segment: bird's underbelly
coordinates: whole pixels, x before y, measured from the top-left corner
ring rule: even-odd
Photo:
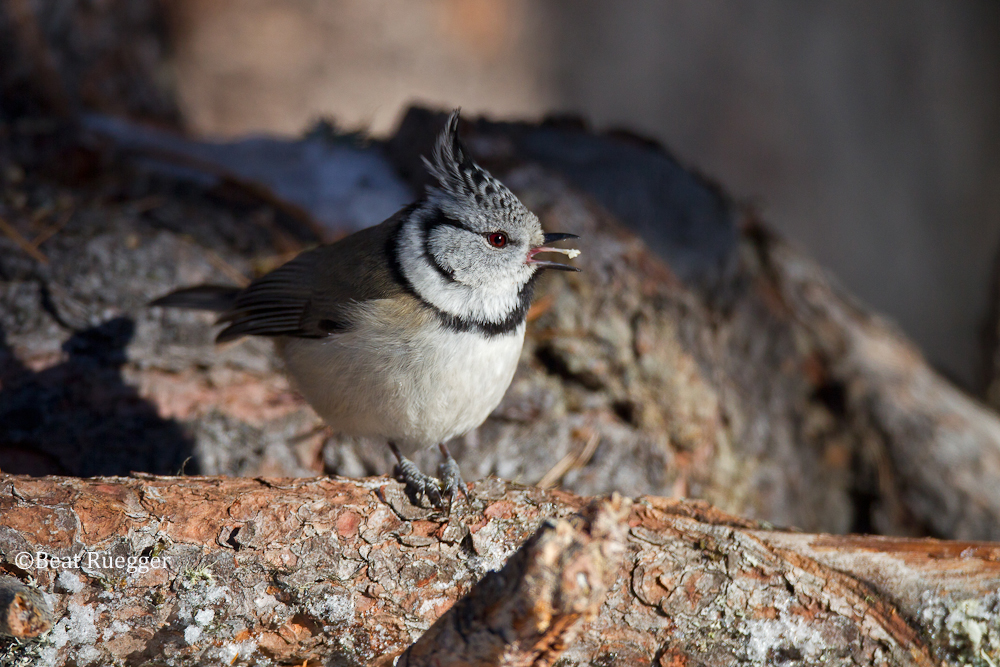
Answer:
[[[433,445],[465,433],[480,425],[500,402],[516,370],[524,338],[524,325],[509,334],[492,337],[447,329],[434,322],[433,326],[392,330],[386,327],[361,327],[323,339],[287,338],[278,343],[289,373],[297,389],[328,424],[341,434],[382,438],[396,443],[408,451]]]

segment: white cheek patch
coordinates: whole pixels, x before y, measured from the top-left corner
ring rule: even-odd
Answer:
[[[454,276],[475,266],[477,256],[473,244],[480,240],[477,234],[464,229],[447,229],[443,227],[433,229],[426,240],[426,245],[433,257],[427,258],[431,261],[438,261]]]
[[[519,293],[521,288],[531,277],[531,271],[526,271],[522,281],[501,282],[475,287],[448,280],[432,267],[424,252],[422,234],[417,221],[408,221],[403,227],[399,241],[398,259],[403,275],[422,298],[445,313],[482,323],[501,321],[520,305]]]

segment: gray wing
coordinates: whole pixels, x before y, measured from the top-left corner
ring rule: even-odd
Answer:
[[[238,294],[232,307],[220,316],[219,323],[230,323],[217,337],[217,342],[223,342],[247,335],[310,337],[323,337],[348,329],[352,323],[351,313],[357,305],[367,300],[397,296],[404,290],[392,273],[386,245],[395,237],[401,215],[397,214],[380,225],[359,231],[335,243],[304,252],[286,264],[254,281]]]

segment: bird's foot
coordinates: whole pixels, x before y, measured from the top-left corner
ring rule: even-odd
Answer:
[[[439,467],[440,480],[420,471],[414,462],[405,457],[394,443],[388,443],[397,460],[394,470],[394,477],[405,486],[412,499],[417,500],[424,496],[435,509],[450,511],[460,493],[468,496],[458,465],[445,446],[441,444],[440,449],[445,458]]]
[[[449,499],[449,509],[458,499],[459,493],[468,499],[468,495],[467,486],[461,475],[460,468],[448,449],[445,444],[440,444],[439,449],[444,459],[439,465],[438,472],[443,488]]]
[[[434,508],[443,509],[444,505],[440,484],[438,480],[420,471],[415,463],[402,455],[395,443],[388,443],[397,460],[394,468],[393,475],[397,480],[403,483],[414,501],[425,496]]]

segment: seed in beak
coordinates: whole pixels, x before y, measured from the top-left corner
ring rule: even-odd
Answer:
[[[548,268],[567,271],[578,271],[581,269],[569,265],[556,262],[546,261],[542,261],[535,259],[535,255],[542,253],[552,252],[566,255],[570,259],[574,259],[582,253],[579,249],[566,249],[550,247],[546,245],[529,249],[526,263],[535,265],[539,268]],[[578,238],[576,235],[563,233],[549,233],[544,235],[544,243],[550,243],[572,238]]]

